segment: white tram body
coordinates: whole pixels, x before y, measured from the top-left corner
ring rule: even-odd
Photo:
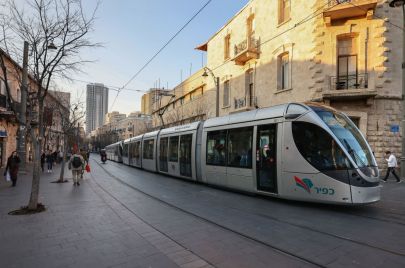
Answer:
[[[297,103],[290,103],[211,119],[186,125],[169,128],[149,133],[124,141],[124,163],[151,171],[218,186],[264,195],[287,199],[326,203],[345,204],[362,204],[380,201],[379,173],[376,162],[370,147],[359,130],[347,116],[329,107],[312,103],[303,104]],[[131,160],[136,153],[139,157],[136,165]],[[117,143],[106,147],[107,151],[110,146],[117,147]],[[135,141],[139,144],[135,151]]]
[[[158,171],[161,173],[173,176],[197,181],[196,168],[196,152],[197,132],[201,122],[195,122],[190,124],[160,130],[158,141],[159,146],[157,150],[157,155]]]
[[[122,157],[123,149],[123,143],[124,142],[120,141],[113,144],[106,146],[105,150],[106,150],[107,159],[110,160],[120,163],[124,162],[123,161]]]

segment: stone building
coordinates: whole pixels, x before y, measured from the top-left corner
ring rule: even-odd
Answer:
[[[0,167],[4,166],[8,157],[12,152],[17,150],[17,141],[19,125],[15,112],[20,110],[21,102],[21,87],[22,67],[5,52],[0,49],[1,62],[3,62],[7,75],[7,82],[6,80],[3,71],[0,71]],[[43,149],[57,150],[61,146],[63,146],[61,114],[69,116],[70,94],[61,92],[49,91],[44,101],[44,110],[45,132],[46,136],[43,145]],[[28,74],[28,84],[29,92],[27,98],[36,92],[37,84],[32,76]],[[31,137],[26,136],[26,143],[27,161],[32,160],[32,153],[30,141]],[[27,105],[27,113],[35,114],[35,105],[34,108]],[[8,83],[10,91],[9,95],[6,90],[6,82]],[[55,109],[61,110],[61,113],[56,113]],[[14,111],[12,108],[12,102],[14,105]]]
[[[103,148],[107,145],[130,138],[131,138],[144,133],[152,130],[152,123],[151,116],[143,114],[140,112],[134,112],[123,118],[121,116],[119,120],[111,120],[95,130],[90,133],[90,139],[91,147],[96,151]]]
[[[216,105],[219,105],[219,116],[294,101],[302,102],[311,101],[325,103],[342,111],[351,117],[368,139],[380,166],[384,166],[383,153],[387,148],[400,156],[400,134],[398,130],[401,120],[401,89],[402,29],[402,13],[400,9],[389,8],[387,0],[356,0],[348,1],[326,0],[252,0],[205,43],[196,48],[207,52],[207,69],[211,70],[202,83],[204,90],[204,101],[207,105],[206,117],[216,117]],[[216,97],[216,83],[214,78],[219,78],[219,98]],[[186,80],[190,83],[200,80],[191,78]]]
[[[126,118],[126,114],[122,114],[117,111],[112,111],[114,112],[108,113],[105,116],[105,120],[104,124],[113,123],[121,120]]]
[[[171,90],[162,92],[159,96],[160,100],[159,105],[154,108],[151,113],[152,115],[153,125],[154,129],[189,123],[195,121],[207,119],[207,114],[210,110],[210,105],[209,101],[215,101],[215,99],[209,99],[206,95],[206,82],[207,78],[203,75],[205,71],[204,69],[200,69],[181,83]]]
[[[57,91],[53,91],[49,90],[47,95],[45,99],[44,115],[45,137],[44,143],[42,149],[44,151],[50,150],[51,151],[58,151],[63,150],[64,146],[64,139],[65,131],[62,125],[67,123],[62,120],[69,120],[70,110],[70,93],[66,92]]]

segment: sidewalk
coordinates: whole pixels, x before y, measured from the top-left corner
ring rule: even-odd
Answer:
[[[9,216],[8,212],[28,203],[31,185],[31,174],[20,176],[17,182],[17,187],[12,187],[2,179],[0,185],[0,267],[191,267],[210,267],[207,263],[147,225],[134,215],[125,210],[114,201],[103,195],[101,190],[90,178],[91,174],[86,174],[80,186],[74,187],[70,178],[68,183],[59,184],[50,183],[59,177],[60,167],[58,164],[52,173],[42,173],[40,192],[40,201],[47,207],[47,211],[35,215],[19,216]],[[71,178],[71,171],[67,170],[66,177]]]

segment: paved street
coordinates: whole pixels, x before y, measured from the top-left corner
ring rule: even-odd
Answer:
[[[41,214],[26,216],[8,216],[7,212],[27,203],[30,189],[30,177],[21,177],[16,188],[11,188],[1,180],[0,189],[0,267],[219,267],[405,267],[405,184],[397,184],[392,181],[384,184],[382,201],[376,204],[354,208],[302,203],[250,196],[234,193],[147,172],[111,162],[101,165],[96,157],[91,162],[92,170],[79,187],[73,187],[71,182],[63,184],[49,183],[57,178],[58,168],[51,174],[43,174],[40,199],[49,209]]]

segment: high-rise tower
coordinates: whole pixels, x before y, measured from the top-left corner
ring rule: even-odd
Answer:
[[[86,111],[86,132],[89,133],[94,130],[103,125],[105,118],[106,113],[108,113],[108,88],[103,85],[104,84],[95,83],[93,84],[87,84]]]

